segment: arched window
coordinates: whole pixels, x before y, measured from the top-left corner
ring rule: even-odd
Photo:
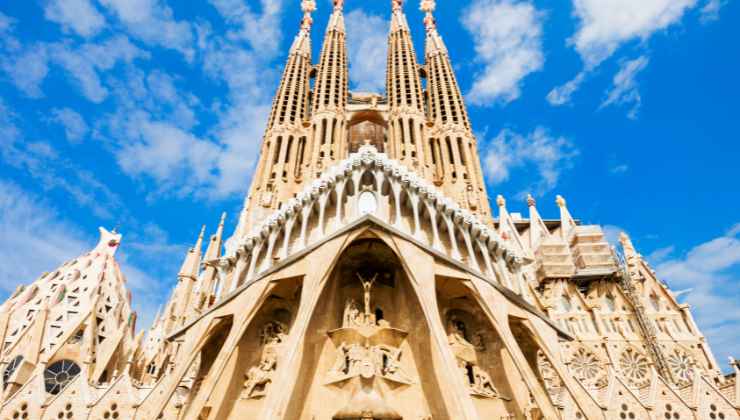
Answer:
[[[72,361],[68,360],[60,360],[50,365],[44,372],[44,379],[46,392],[55,395],[59,393],[65,387],[81,372],[80,367]]]
[[[20,354],[13,359],[11,361],[7,366],[3,372],[3,390],[7,387],[10,379],[16,370],[23,360],[23,358]]]

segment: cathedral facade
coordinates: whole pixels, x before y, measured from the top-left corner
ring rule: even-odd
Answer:
[[[335,0],[316,65],[311,55],[312,0],[302,1],[304,17],[289,54],[264,135],[259,163],[233,236],[224,240],[224,217],[213,235],[205,239],[203,232],[186,255],[171,296],[150,327],[137,334],[126,280],[114,257],[122,235],[102,229],[100,242],[93,250],[21,287],[0,307],[2,395],[0,419],[372,420],[573,419],[740,419],[740,363],[731,361],[735,374],[724,375],[687,305],[680,303],[623,233],[620,251],[610,247],[600,226],[582,224],[572,216],[562,196],[554,201],[559,217],[543,219],[532,196],[527,198],[528,215],[508,212],[505,198],[488,199],[476,142],[446,46],[435,25],[433,0],[422,0],[426,33],[423,63],[417,58],[401,0],[392,0],[385,94],[350,92],[342,0]]]

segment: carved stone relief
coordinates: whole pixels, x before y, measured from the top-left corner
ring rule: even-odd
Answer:
[[[448,342],[453,351],[457,360],[458,368],[469,388],[469,392],[473,395],[485,398],[499,398],[500,394],[494,385],[490,375],[478,363],[477,351],[485,351],[486,348],[484,336],[481,332],[469,332],[463,320],[452,314],[448,319],[447,325],[448,335]],[[472,337],[472,342],[468,340],[468,336]]]
[[[280,347],[284,342],[287,336],[287,326],[281,322],[273,320],[266,323],[260,331],[261,357],[260,362],[255,366],[250,367],[246,372],[241,397],[243,399],[259,398],[267,394],[268,387],[272,381],[272,377],[277,367]]]
[[[401,347],[407,335],[406,331],[391,327],[387,320],[383,319],[381,314],[371,309],[372,289],[378,278],[378,273],[367,279],[359,273],[355,273],[356,279],[360,282],[362,289],[362,308],[358,305],[357,300],[351,297],[346,300],[344,307],[341,328],[333,330],[328,333],[336,348],[335,362],[327,375],[327,384],[335,384],[357,376],[367,379],[377,376],[398,383],[410,384],[415,382],[411,375],[406,372],[402,364],[403,352]]]

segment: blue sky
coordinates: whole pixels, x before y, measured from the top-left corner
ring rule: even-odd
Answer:
[[[228,211],[230,231],[247,190],[267,114],[285,56],[300,21],[299,0],[215,0],[196,2],[165,0],[36,0],[3,2],[0,6],[0,231],[4,239],[0,245],[0,297],[95,245],[97,226],[119,227],[125,240],[119,255],[145,326],[173,286],[179,262],[204,222],[212,233],[222,211]],[[439,27],[449,47],[478,137],[490,194],[507,196],[510,211],[526,211],[523,195],[532,192],[544,217],[557,217],[554,194],[565,196],[574,215],[585,222],[603,224],[612,239],[620,229],[628,232],[659,273],[690,305],[722,364],[730,353],[740,357],[740,188],[737,184],[740,147],[737,134],[740,61],[740,6],[729,0],[438,0],[436,15]],[[382,91],[390,1],[345,1],[353,89]],[[314,18],[314,60],[318,55],[331,2],[320,0]],[[405,5],[419,54],[423,55],[423,17],[414,1]]]

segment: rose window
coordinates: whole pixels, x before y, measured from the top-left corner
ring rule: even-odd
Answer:
[[[693,358],[686,353],[677,349],[668,358],[668,362],[672,373],[675,379],[680,382],[683,383],[691,382],[693,374],[692,368],[695,364]]]
[[[604,370],[600,366],[599,360],[597,358],[593,353],[580,347],[572,356],[570,365],[575,377],[580,380],[587,383],[598,386],[600,385]]]
[[[50,365],[44,372],[45,390],[51,394],[57,394],[80,373],[80,369],[77,364],[69,360],[60,360]]]
[[[632,349],[628,349],[621,354],[619,361],[622,375],[634,386],[638,387],[646,385],[649,381],[650,364],[647,358],[640,353]]]

